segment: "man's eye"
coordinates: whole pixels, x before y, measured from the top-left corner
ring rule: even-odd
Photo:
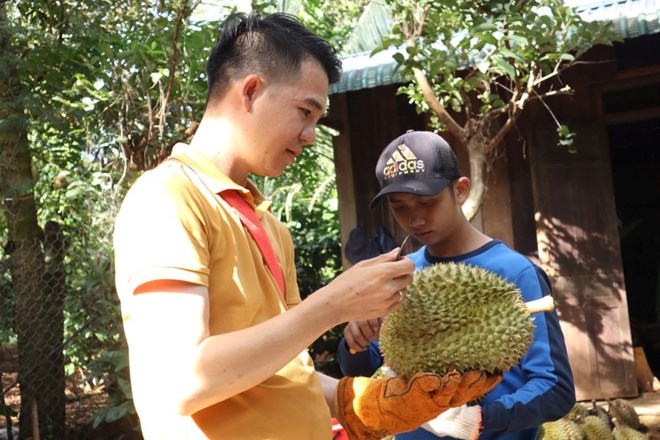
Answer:
[[[300,109],[303,113],[305,117],[309,117],[311,115],[311,111],[308,110],[304,108],[300,108]]]

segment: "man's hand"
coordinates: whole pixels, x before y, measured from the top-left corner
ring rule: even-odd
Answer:
[[[369,346],[370,342],[377,340],[379,337],[380,328],[384,318],[377,318],[372,320],[362,321],[351,321],[344,327],[343,334],[347,344],[352,353],[360,352],[365,350]]]
[[[417,428],[450,408],[458,407],[487,393],[501,381],[502,375],[490,375],[476,370],[462,374],[453,371],[443,376],[430,373],[418,373],[408,380],[401,377],[382,379],[373,379],[361,377],[353,378],[348,377],[340,380],[337,389],[337,411],[338,419],[352,440],[371,440],[402,432],[410,431]]]
[[[478,438],[481,425],[482,415],[480,406],[471,406],[463,405],[456,408],[452,408],[444,412],[434,419],[422,425],[422,428],[440,437],[450,436],[450,437],[463,440],[474,440]]]
[[[317,292],[330,309],[335,310],[332,314],[338,321],[337,323],[378,319],[398,309],[401,305],[401,296],[399,292],[403,290],[413,281],[414,263],[406,257],[397,261],[398,248],[370,259],[360,261]]]

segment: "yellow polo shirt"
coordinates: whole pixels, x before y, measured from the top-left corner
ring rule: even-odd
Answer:
[[[268,209],[270,204],[251,183],[246,189],[233,182],[202,154],[183,143],[174,147],[172,158],[140,177],[128,193],[116,221],[115,234],[116,285],[122,304],[122,314],[130,317],[130,299],[136,287],[147,282],[161,279],[180,280],[208,287],[210,312],[209,317],[210,336],[250,327],[280,314],[301,301],[296,278],[293,245],[289,231]],[[331,436],[331,419],[313,363],[307,352],[303,351],[269,379],[251,389],[196,413],[191,417],[195,432],[180,438],[234,439],[241,440],[285,439],[328,440]],[[216,194],[227,189],[237,189],[256,210],[271,240],[273,248],[283,270],[286,286],[286,304],[280,293],[274,278],[265,264],[259,248],[242,224],[237,212]],[[160,396],[136,396],[136,408],[149,403],[143,400]],[[131,326],[128,318],[124,324],[130,347]],[[180,325],[185,325],[185,317],[181,317]]]

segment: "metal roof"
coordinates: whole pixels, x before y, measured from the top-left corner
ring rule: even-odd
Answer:
[[[614,23],[617,33],[624,38],[633,38],[660,32],[660,0],[604,0],[575,6],[577,11],[585,21],[610,21]],[[391,56],[400,50],[395,48],[377,53],[372,58],[369,52],[352,55],[343,58],[343,71],[340,81],[330,86],[329,94],[352,91],[399,83],[402,79],[397,69],[397,64]]]

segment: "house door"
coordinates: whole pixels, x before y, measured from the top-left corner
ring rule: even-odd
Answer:
[[[660,118],[608,124],[607,131],[610,149],[616,208],[619,225],[623,266],[631,327],[633,346],[642,348],[655,377],[660,377]]]

